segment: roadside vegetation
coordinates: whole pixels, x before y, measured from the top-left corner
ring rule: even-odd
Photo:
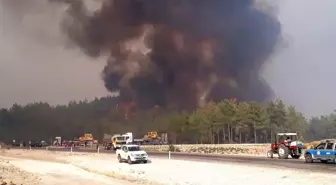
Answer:
[[[180,111],[165,109],[156,106],[152,109],[146,111],[134,108],[129,112],[128,119],[125,119],[125,113],[124,109],[117,98],[111,97],[105,97],[91,101],[70,102],[68,105],[56,106],[52,106],[46,103],[34,103],[23,106],[15,103],[10,109],[0,109],[0,141],[9,142],[13,140],[34,140],[38,141],[43,140],[49,141],[56,136],[62,136],[63,138],[72,139],[85,133],[91,133],[98,139],[102,139],[104,133],[119,133],[132,132],[138,137],[142,137],[146,132],[154,130],[160,132],[165,132],[169,134],[169,139],[174,143],[204,144],[231,143],[268,143],[274,140],[275,133],[280,132],[299,132],[302,141],[310,141],[336,137],[336,115],[334,114],[308,119],[306,118],[292,106],[286,106],[283,101],[279,100],[273,101],[267,103],[247,102],[237,102],[230,100],[224,100],[220,102],[210,102],[205,106],[192,111]]]

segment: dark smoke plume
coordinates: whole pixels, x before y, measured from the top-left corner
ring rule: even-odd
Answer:
[[[69,3],[68,15],[64,23],[63,28],[71,39],[75,43],[89,56],[96,57],[107,54],[109,58],[102,74],[107,89],[112,92],[119,91],[122,99],[126,101],[135,100],[141,107],[166,106],[176,106],[180,108],[192,108],[201,105],[210,100],[218,101],[222,99],[235,97],[239,100],[251,100],[262,101],[272,96],[272,90],[260,77],[260,69],[273,52],[281,34],[281,27],[279,22],[275,17],[257,9],[254,0],[107,0],[102,3],[102,7],[93,13],[90,12],[81,0],[51,0],[55,1],[61,1]]]

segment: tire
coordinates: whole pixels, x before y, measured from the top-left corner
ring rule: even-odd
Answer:
[[[304,158],[305,156],[305,162],[308,163],[313,163],[313,159],[311,154],[307,153],[309,154],[305,154]]]
[[[121,163],[122,163],[122,160],[120,154],[118,154],[118,162]]]
[[[132,162],[130,157],[128,156],[127,162],[129,163],[127,164],[132,164],[134,162]]]
[[[145,164],[149,161],[146,160],[144,160],[143,163]]]
[[[280,145],[278,149],[278,153],[279,159],[288,159],[289,154],[289,150],[288,147],[287,147],[284,145]]]
[[[267,151],[267,158],[273,158],[273,152],[274,151],[271,150]]]

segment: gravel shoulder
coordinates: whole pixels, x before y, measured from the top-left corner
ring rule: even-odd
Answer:
[[[36,185],[40,183],[40,179],[39,176],[34,174],[35,173],[30,173],[20,169],[21,168],[16,167],[9,162],[10,161],[2,158],[0,158],[0,184],[3,185],[10,185],[23,184]]]
[[[61,184],[82,185],[88,184],[93,185],[132,185],[129,182],[111,178],[102,174],[92,173],[86,170],[67,163],[67,162],[62,154],[48,152],[24,150],[10,151],[0,151],[0,184],[5,182],[9,185],[13,184],[14,185],[20,184],[25,185],[57,185]]]
[[[137,184],[166,185],[220,185],[224,184],[237,185],[245,184],[247,181],[251,185],[269,185],[270,183],[274,185],[295,185],[303,183],[307,185],[313,185],[318,184],[331,185],[335,184],[336,176],[324,173],[316,172],[310,172],[306,170],[293,170],[282,168],[258,167],[246,164],[224,163],[177,160],[171,160],[160,158],[151,157],[151,162],[147,164],[138,164],[130,165],[123,163],[118,163],[115,154],[70,153],[66,152],[34,151],[12,150],[0,155],[0,159],[8,160],[10,164],[28,173],[36,176],[41,179],[36,183],[49,185],[54,184],[87,184],[88,181],[91,184],[112,184],[116,185],[120,184],[125,185]],[[34,166],[33,170],[30,166]]]

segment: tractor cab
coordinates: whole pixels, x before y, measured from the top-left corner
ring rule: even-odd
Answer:
[[[296,144],[297,139],[298,141],[298,137],[297,133],[278,133],[276,136],[276,143],[278,144],[282,144],[290,146],[295,146]]]
[[[297,159],[300,158],[302,149],[303,149],[303,143],[299,141],[298,140],[298,134],[296,133],[277,133],[275,136],[276,139],[275,140],[271,145],[271,149],[267,152],[267,157],[272,158],[273,158],[273,154],[278,154],[279,158],[282,159],[287,159],[289,155],[293,158]]]

